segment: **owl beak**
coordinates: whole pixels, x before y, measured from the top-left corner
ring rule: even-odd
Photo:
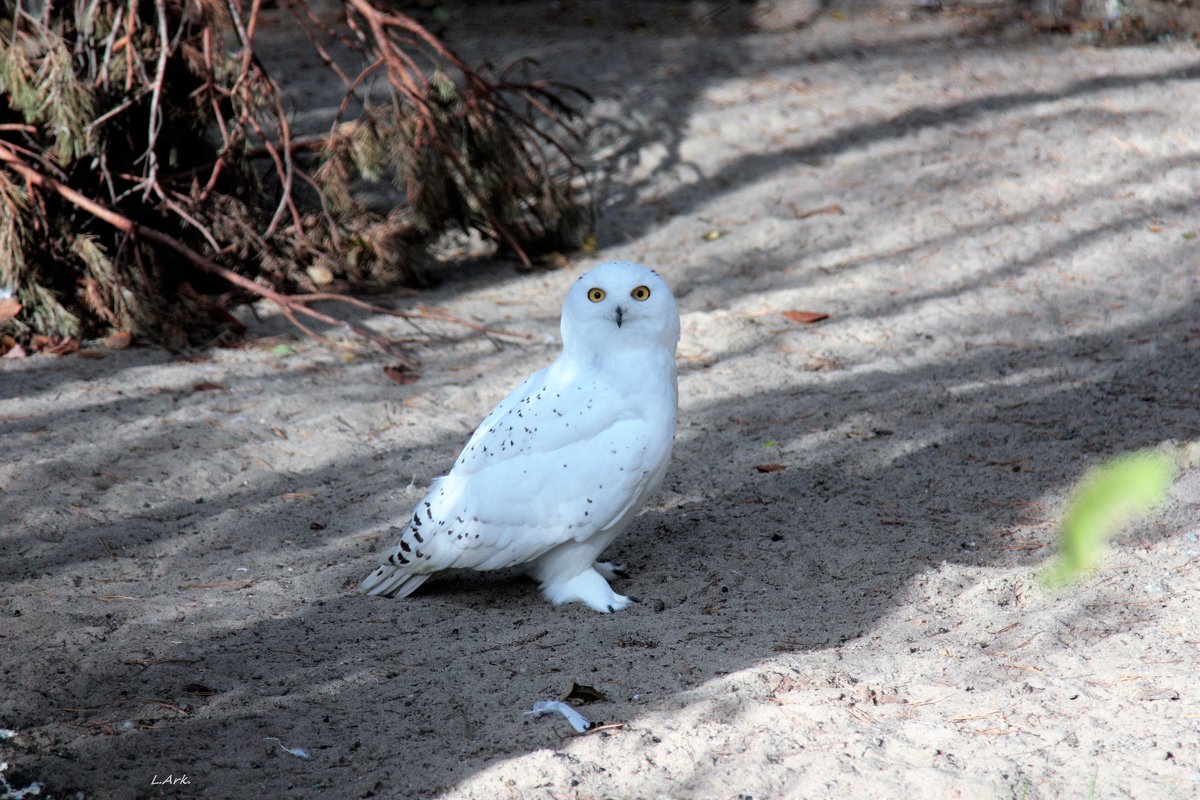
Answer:
[[[618,305],[615,309],[615,321],[619,329],[621,327],[623,322],[623,318],[625,313],[623,306]]]

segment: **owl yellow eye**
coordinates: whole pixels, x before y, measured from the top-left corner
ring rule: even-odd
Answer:
[[[643,301],[649,298],[651,294],[650,289],[643,285],[637,287],[632,290],[631,295],[635,300]]]
[[[594,303],[597,303],[601,301],[605,298],[606,294],[604,290],[599,288],[593,288],[588,291],[587,296],[590,301]]]

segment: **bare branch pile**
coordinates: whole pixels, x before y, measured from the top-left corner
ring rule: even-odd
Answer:
[[[58,341],[120,331],[180,348],[239,331],[230,309],[251,299],[269,298],[306,331],[302,318],[338,322],[309,307],[315,299],[348,299],[334,289],[379,288],[418,278],[425,247],[448,229],[477,230],[528,265],[537,250],[576,247],[590,226],[580,168],[571,155],[582,93],[566,86],[480,74],[410,17],[378,7],[375,0],[345,0],[344,28],[329,30],[298,0],[286,3],[347,93],[329,134],[299,139],[292,133],[283,95],[254,48],[262,0],[83,0],[65,4],[22,0],[0,19],[0,296],[0,333]],[[319,44],[333,34],[366,65],[358,74],[349,73]],[[387,207],[363,201],[362,188],[374,183],[393,187]],[[387,92],[367,92],[372,83],[385,86]]]

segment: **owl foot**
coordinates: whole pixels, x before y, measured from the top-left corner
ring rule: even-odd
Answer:
[[[545,583],[542,588],[543,594],[555,605],[577,601],[600,613],[609,613],[624,609],[633,601],[629,598],[614,592],[597,569],[590,568],[567,580]]]
[[[628,579],[630,576],[626,570],[625,565],[613,562],[595,562],[593,568],[607,581],[613,580],[617,578]]]

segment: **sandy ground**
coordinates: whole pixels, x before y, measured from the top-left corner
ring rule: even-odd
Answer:
[[[563,270],[522,275],[487,261],[446,268],[442,287],[395,305],[434,307],[533,338],[489,337],[448,324],[417,333],[393,318],[369,321],[414,343],[422,378],[404,386],[385,377],[386,360],[351,340],[336,352],[296,338],[269,318],[257,343],[191,360],[140,348],[92,359],[40,357],[0,365],[0,666],[0,755],[13,788],[40,780],[52,797],[770,798],[775,797],[1190,798],[1200,795],[1200,630],[1193,607],[1200,582],[1200,472],[1182,472],[1162,510],[1121,537],[1099,574],[1069,594],[1049,595],[1035,580],[1073,483],[1088,466],[1128,449],[1194,441],[1200,431],[1200,198],[1200,52],[1184,44],[1105,50],[992,25],[980,14],[831,13],[802,31],[747,32],[731,17],[745,8],[645,4],[612,15],[526,3],[469,10],[450,33],[473,59],[538,55],[551,73],[594,88],[609,179],[597,253]],[[546,604],[528,580],[510,573],[445,575],[403,602],[360,597],[353,588],[430,480],[447,469],[475,424],[516,381],[554,356],[560,299],[578,271],[609,257],[655,265],[675,287],[683,311],[678,449],[661,495],[609,552],[633,571],[617,588],[644,602],[614,616]],[[525,717],[535,700],[564,696],[578,682],[605,696],[579,709],[591,719],[624,726],[576,737],[562,717]],[[831,315],[807,326],[781,315],[790,309]]]

